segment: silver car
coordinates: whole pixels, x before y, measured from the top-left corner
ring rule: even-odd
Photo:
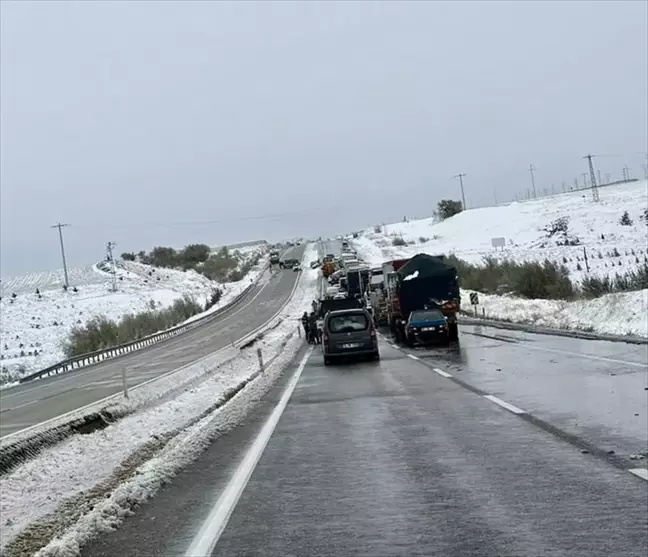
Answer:
[[[330,365],[334,360],[346,357],[366,357],[376,361],[380,359],[376,330],[371,316],[367,310],[358,308],[333,311],[326,314],[322,331],[322,350],[325,365]]]

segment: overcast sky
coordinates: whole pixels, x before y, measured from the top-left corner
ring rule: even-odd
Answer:
[[[273,240],[298,235],[334,234],[409,216],[430,216],[439,198],[461,198],[454,174],[465,172],[469,207],[512,198],[530,187],[529,163],[536,165],[538,189],[570,182],[587,168],[581,157],[589,152],[607,155],[596,160],[602,171],[619,178],[626,162],[635,176],[643,176],[647,138],[647,5],[645,1],[363,2],[125,2],[8,2],[1,2],[1,275],[60,267],[58,236],[49,226],[61,221],[73,225],[64,231],[70,264],[92,263],[103,255],[106,241],[116,241],[118,252],[197,242],[219,244],[262,238]]]

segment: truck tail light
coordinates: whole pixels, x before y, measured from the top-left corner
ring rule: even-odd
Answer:
[[[453,310],[457,308],[457,305],[455,301],[448,301],[443,303],[443,309]]]

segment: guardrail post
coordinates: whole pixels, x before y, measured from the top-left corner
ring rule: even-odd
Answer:
[[[482,306],[482,315],[485,320],[485,307]]]
[[[261,348],[257,348],[257,354],[259,362],[260,370],[263,374],[264,370],[265,372],[263,359],[262,352]]]
[[[122,369],[122,375],[123,391],[124,397],[125,399],[129,399],[129,395],[127,381],[126,369],[124,366]]]
[[[301,328],[298,324],[297,329],[298,333],[298,337],[301,338]]]

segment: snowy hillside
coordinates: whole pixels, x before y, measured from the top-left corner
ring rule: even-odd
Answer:
[[[613,275],[630,270],[645,262],[648,255],[648,228],[642,217],[648,206],[648,184],[645,180],[629,184],[599,188],[600,202],[594,204],[588,192],[574,192],[526,202],[516,202],[503,206],[472,209],[441,222],[432,218],[386,225],[380,234],[369,228],[355,242],[368,260],[382,261],[396,257],[405,257],[421,252],[433,254],[455,254],[458,258],[478,264],[486,255],[518,261],[540,261],[548,259],[564,265],[569,269],[572,280],[579,281],[586,269],[584,258],[586,252],[591,273],[598,276]],[[567,219],[567,234],[555,234],[551,238],[545,229],[562,217]],[[490,245],[493,238],[505,238],[506,246],[497,250]],[[619,224],[625,210],[633,223],[627,226]],[[401,238],[408,244],[404,246],[393,246],[395,238]],[[566,240],[578,245],[560,245]]]
[[[215,288],[219,287],[224,291],[219,306],[228,303],[257,277],[266,263],[263,259],[246,277],[237,282],[219,284],[192,270],[185,272],[177,270],[156,268],[133,262],[120,262],[117,274],[117,292],[111,290],[111,275],[101,270],[99,264],[70,270],[70,284],[78,287],[78,292],[63,292],[62,271],[53,271],[3,279],[0,306],[0,348],[2,371],[0,375],[0,385],[7,380],[48,366],[64,359],[62,344],[74,326],[82,325],[99,314],[117,320],[126,314],[170,306],[176,299],[189,295],[203,306]],[[252,257],[257,252],[247,249],[243,257]],[[36,293],[36,288],[40,289],[40,298]]]
[[[567,267],[571,280],[577,283],[585,276],[612,277],[636,269],[648,261],[648,227],[644,216],[648,206],[648,182],[642,182],[599,188],[600,202],[593,202],[588,192],[569,193],[548,198],[496,207],[472,209],[441,222],[432,218],[386,225],[381,232],[369,228],[352,241],[362,257],[373,265],[386,260],[411,256],[421,252],[432,254],[455,254],[458,258],[477,264],[487,257],[523,262],[550,260]],[[559,328],[586,330],[611,334],[648,336],[648,322],[645,317],[648,307],[648,290],[607,295],[591,300],[563,301],[522,299],[513,297],[481,294],[479,311],[492,318]],[[547,230],[561,218],[567,222],[566,231],[550,234]],[[491,244],[491,238],[505,238],[505,247],[496,249]],[[619,222],[626,210],[633,224],[623,225]],[[462,298],[468,299],[468,291],[462,291]]]

